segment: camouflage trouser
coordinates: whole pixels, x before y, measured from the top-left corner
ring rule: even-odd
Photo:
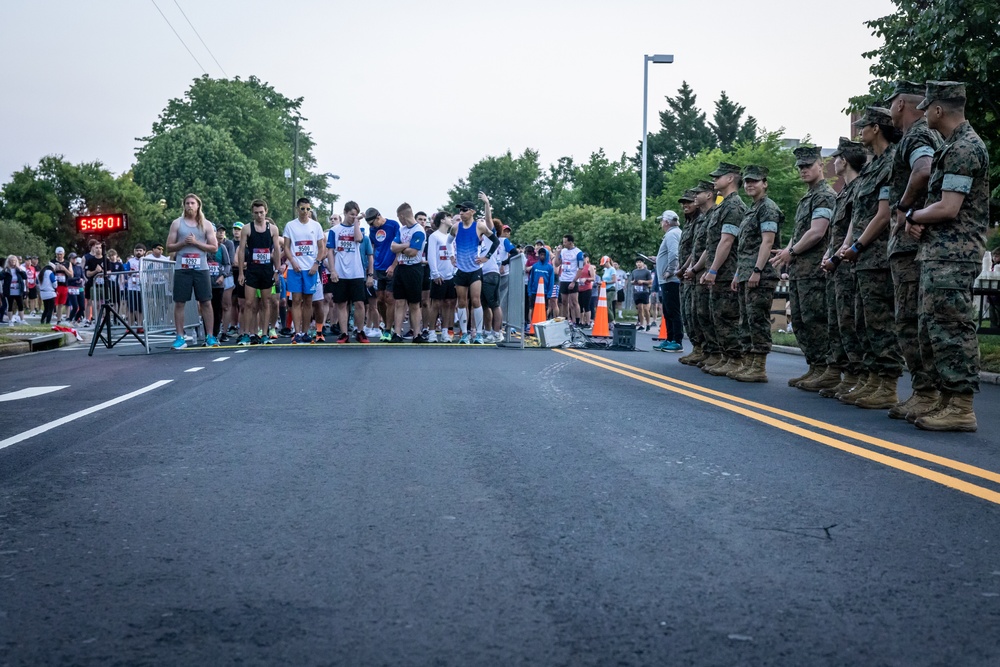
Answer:
[[[857,285],[854,268],[843,262],[834,274],[832,279],[836,300],[836,315],[835,320],[839,337],[839,345],[847,358],[846,370],[858,374],[864,371],[863,359],[864,355],[864,349],[858,334],[855,313],[855,301],[857,293]]]
[[[711,309],[711,287],[699,284],[694,287],[695,292],[694,299],[696,327],[700,330],[700,334],[703,338],[702,347],[705,354],[716,354],[722,351],[717,339]]]
[[[939,389],[963,394],[979,391],[979,349],[974,316],[973,284],[981,269],[977,262],[955,262],[926,260],[921,263],[919,299],[919,338],[922,358],[932,360],[934,385]]]
[[[789,298],[791,306],[792,326],[799,346],[810,365],[824,363],[829,348],[826,315],[826,278],[793,279],[789,281]]]
[[[865,344],[864,364],[867,371],[885,377],[899,377],[902,373],[903,359],[896,336],[895,317],[894,290],[889,269],[856,270],[858,293],[857,302],[864,321],[864,326],[860,333]]]
[[[694,286],[687,283],[682,283],[681,288],[681,311],[683,326],[693,346],[700,345],[702,341],[699,331],[694,320]]]
[[[848,359],[841,336],[837,308],[836,284],[837,274],[833,274],[828,279],[826,285],[827,324],[829,347],[826,362],[829,365],[844,369],[848,368]]]
[[[741,351],[745,354],[768,354],[771,350],[772,343],[771,330],[771,312],[775,290],[778,280],[762,280],[756,288],[749,289],[746,281],[739,283],[738,297],[740,314]]]
[[[919,323],[918,315],[920,272],[920,264],[915,257],[915,253],[890,257],[890,265],[895,291],[895,320],[897,337],[907,369],[911,373],[913,391],[933,389],[935,372],[931,360],[923,361],[918,335]]]
[[[731,357],[738,357],[741,353],[741,344],[740,307],[738,294],[731,289],[731,280],[717,282],[712,288],[710,300],[716,339],[722,353]]]

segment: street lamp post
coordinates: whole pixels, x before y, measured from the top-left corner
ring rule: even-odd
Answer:
[[[657,55],[644,55],[643,111],[642,148],[641,200],[641,219],[646,220],[647,196],[646,197],[647,186],[647,146],[648,142],[647,123],[648,101],[648,65],[651,61],[656,64],[666,64],[673,63],[674,56],[669,54],[659,54]]]

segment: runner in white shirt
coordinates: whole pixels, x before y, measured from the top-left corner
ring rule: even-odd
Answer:
[[[483,274],[483,283],[481,296],[484,309],[482,339],[484,343],[495,343],[504,340],[501,333],[502,323],[502,311],[500,307],[499,291],[501,278],[499,260],[503,251],[503,243],[498,246],[492,256],[488,255],[494,244],[487,238],[483,238],[480,243],[479,252],[480,256],[486,259],[481,266]],[[493,221],[495,226],[499,220],[494,217]]]
[[[580,308],[577,293],[576,273],[584,265],[583,254],[575,245],[573,234],[566,234],[563,238],[563,246],[559,253],[559,288],[560,299],[566,318],[574,323],[578,323],[580,315]]]
[[[451,225],[448,214],[444,212],[438,212],[432,218],[431,227],[434,231],[429,238],[428,262],[431,280],[431,294],[430,323],[436,323],[439,318],[442,325],[428,334],[429,342],[453,342],[449,330],[453,323],[457,297],[454,283],[455,265],[455,257],[454,238],[449,232]]]
[[[349,327],[348,302],[354,303],[354,339],[359,343],[367,344],[370,340],[362,329],[365,321],[366,282],[368,287],[373,286],[373,276],[372,257],[368,257],[368,267],[363,264],[361,250],[364,236],[361,230],[361,219],[359,206],[353,202],[348,202],[344,209],[345,220],[331,227],[328,235],[327,246],[332,256],[330,279],[333,285],[332,295],[341,333],[336,343],[343,344],[350,342]]]
[[[310,217],[312,208],[309,198],[300,198],[297,202],[298,218],[287,223],[282,236],[286,239],[284,246],[284,253],[288,263],[286,286],[292,297],[292,310],[296,333],[292,340],[293,344],[313,342],[307,332],[311,313],[313,296],[318,278],[317,274],[320,262],[326,254],[323,231],[320,225]]]

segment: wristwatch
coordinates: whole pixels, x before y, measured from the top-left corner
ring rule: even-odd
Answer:
[[[762,273],[762,270],[759,268],[755,266],[752,268],[753,273]]]
[[[796,256],[796,252],[795,252],[793,247],[790,247],[789,250],[789,255],[794,258]]]

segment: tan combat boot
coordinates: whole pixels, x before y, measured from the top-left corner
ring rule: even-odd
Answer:
[[[709,369],[724,362],[724,359],[722,355],[718,353],[714,353],[708,356],[698,365],[704,372],[708,372]]]
[[[948,392],[948,401],[945,407],[930,414],[918,418],[915,423],[917,427],[924,430],[939,431],[952,431],[975,432],[977,428],[977,420],[973,408],[973,393],[961,394]],[[942,392],[942,398],[944,397],[946,392]]]
[[[766,354],[753,354],[749,364],[744,366],[743,370],[739,373],[729,376],[740,382],[768,382],[766,371]]]
[[[733,378],[733,376],[741,372],[751,364],[753,355],[746,353],[735,360],[734,367],[726,373],[726,377]]]
[[[927,390],[915,393],[913,402],[911,402],[904,417],[910,423],[915,423],[918,418],[928,416],[932,413],[942,409],[946,407],[949,399],[940,392],[936,390]]]
[[[879,377],[874,373],[868,373],[866,377],[848,393],[837,399],[843,403],[853,405],[855,401],[875,391],[878,387],[880,383]]]
[[[843,391],[836,393],[836,399],[841,400],[852,392],[861,389],[866,384],[868,375],[864,371],[855,375],[856,379],[856,383]]]
[[[741,362],[739,357],[724,356],[725,360],[723,364],[715,366],[708,370],[708,373],[714,376],[726,376],[731,371],[739,367]]]
[[[796,387],[800,382],[811,379],[817,375],[817,367],[810,365],[808,371],[804,374],[798,377],[792,378],[788,380],[788,386],[792,387]]]
[[[836,387],[823,389],[819,391],[819,396],[826,398],[836,398],[840,393],[845,393],[855,386],[859,380],[859,376],[853,373],[845,372],[841,381]]]
[[[906,415],[915,405],[921,401],[921,394],[930,392],[934,404],[936,404],[939,396],[938,391],[924,390],[922,391],[914,391],[907,400],[899,402],[889,410],[888,414],[889,418],[896,419],[906,419]]]
[[[881,377],[879,385],[876,390],[863,397],[857,399],[853,404],[857,407],[865,409],[887,409],[895,406],[898,402],[897,388],[898,378],[892,377]]]
[[[823,371],[811,379],[799,382],[796,387],[806,391],[817,392],[823,389],[831,389],[840,384],[841,378],[841,374],[838,368],[831,366],[818,366]]]
[[[695,346],[692,351],[692,352],[687,355],[683,356],[678,359],[679,362],[686,365],[696,365],[697,363],[705,358],[700,346]]]

